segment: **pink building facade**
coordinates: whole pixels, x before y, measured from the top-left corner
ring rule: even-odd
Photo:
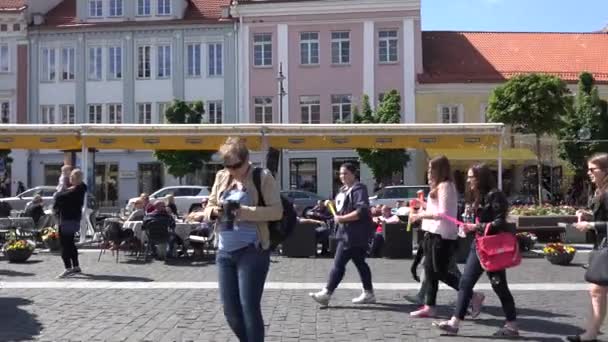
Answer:
[[[353,106],[360,106],[363,95],[368,95],[372,106],[376,106],[386,92],[395,88],[402,96],[402,123],[415,122],[415,95],[416,75],[422,71],[422,60],[419,0],[368,0],[290,1],[286,0],[252,1],[241,1],[233,7],[232,13],[239,19],[239,102],[240,122],[261,123],[293,123],[302,124],[351,123]],[[337,169],[342,161],[357,160],[357,153],[351,150],[330,151],[285,151],[283,156],[282,189],[305,189],[326,197],[337,191]],[[362,164],[361,178],[371,189],[373,182],[370,170]],[[405,183],[417,183],[416,177],[409,177],[405,169]],[[284,78],[282,96],[278,78],[280,71]]]

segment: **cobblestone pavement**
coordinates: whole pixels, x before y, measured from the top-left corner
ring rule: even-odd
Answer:
[[[62,269],[59,256],[39,252],[26,264],[11,264],[0,260],[0,321],[0,341],[236,341],[224,320],[216,289],[124,289],[46,288],[45,283],[58,281],[53,277]],[[491,291],[484,290],[487,296],[486,306],[480,318],[463,324],[459,337],[443,337],[431,328],[430,319],[411,319],[407,313],[417,308],[403,300],[401,296],[415,292],[404,290],[377,290],[378,304],[357,307],[349,302],[360,291],[351,289],[337,289],[329,309],[320,309],[308,297],[309,290],[295,289],[299,283],[324,283],[332,261],[328,259],[290,259],[274,256],[268,281],[288,283],[287,290],[265,290],[263,301],[264,318],[267,326],[267,341],[485,341],[502,324],[503,318],[498,299]],[[573,267],[554,266],[539,258],[527,258],[520,267],[509,271],[509,283],[526,285],[526,291],[514,291],[523,341],[561,341],[564,335],[578,333],[586,316],[589,299],[586,291],[535,290],[535,283],[583,284],[584,269],[576,267],[586,260],[587,254],[578,254]],[[128,257],[122,257],[118,265],[110,255],[103,256],[101,262],[97,263],[97,253],[85,251],[80,254],[85,276],[58,282],[69,284],[109,282],[216,282],[216,268],[212,262],[178,262],[168,265],[157,261],[142,265]],[[412,284],[409,268],[410,260],[370,259],[375,282]],[[450,316],[455,295],[452,290],[442,290],[439,295],[440,314],[445,317]],[[349,265],[344,283],[358,283],[358,276],[354,268]],[[14,288],[6,285],[16,283],[39,284],[41,288]]]

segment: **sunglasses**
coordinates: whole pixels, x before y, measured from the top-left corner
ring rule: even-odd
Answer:
[[[227,165],[229,164],[224,164],[224,167],[228,169],[236,169],[241,168],[244,164],[245,163],[244,161],[240,161],[240,162],[233,164]]]

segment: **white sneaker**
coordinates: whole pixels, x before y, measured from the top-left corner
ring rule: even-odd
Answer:
[[[374,293],[370,291],[363,291],[361,295],[359,297],[352,299],[352,303],[357,304],[371,304],[376,302],[376,299]]]
[[[73,273],[71,269],[65,269],[62,273],[57,276],[58,279],[66,278],[67,277]]]
[[[323,307],[327,307],[331,298],[331,294],[328,293],[327,289],[322,289],[321,291],[314,293],[309,293],[309,296]]]

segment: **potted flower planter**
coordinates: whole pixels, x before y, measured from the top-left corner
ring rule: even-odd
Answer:
[[[48,239],[44,241],[45,246],[52,252],[56,252],[60,250],[61,247],[60,242],[58,239]]]
[[[5,250],[4,253],[7,258],[9,262],[18,263],[27,261],[33,253],[33,250],[29,249],[19,249],[15,250]]]
[[[556,254],[548,254],[546,255],[546,259],[551,263],[555,265],[569,265],[572,261],[575,255],[575,253],[560,253]]]
[[[544,254],[546,259],[551,263],[557,265],[567,265],[571,263],[576,253],[576,249],[570,246],[559,243],[548,243],[543,249]]]

